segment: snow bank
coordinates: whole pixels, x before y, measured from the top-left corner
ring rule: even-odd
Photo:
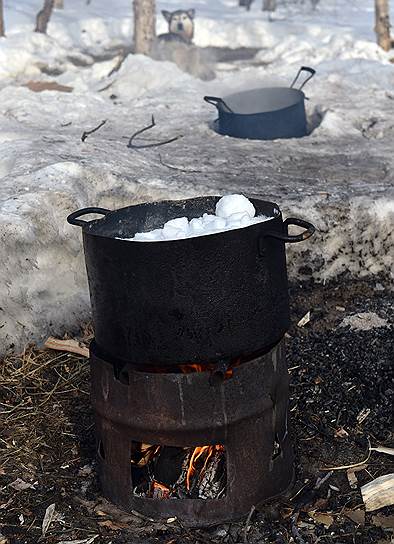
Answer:
[[[202,45],[250,45],[266,47],[252,64],[218,67],[218,79],[207,84],[181,72],[174,64],[156,62],[143,57],[129,56],[118,72],[108,75],[119,59],[110,57],[95,63],[95,55],[112,46],[129,44],[132,24],[130,0],[119,0],[116,7],[103,0],[95,0],[87,7],[84,0],[68,0],[66,10],[56,12],[46,37],[31,32],[34,16],[41,3],[36,0],[23,0],[6,7],[7,39],[0,39],[0,260],[0,350],[21,349],[27,342],[70,331],[90,314],[80,229],[66,225],[66,215],[84,206],[99,206],[111,209],[152,200],[235,193],[277,202],[285,217],[298,216],[309,220],[319,228],[315,236],[304,243],[287,245],[289,279],[310,278],[324,282],[346,273],[356,277],[382,275],[394,278],[394,125],[392,116],[394,95],[394,67],[374,44],[372,6],[370,1],[325,0],[314,14],[307,5],[280,9],[271,24],[260,11],[260,3],[256,1],[250,14],[238,9],[235,1],[219,0],[201,1],[197,7],[196,42]],[[278,82],[287,86],[301,64],[312,64],[318,75],[306,86],[308,116],[312,134],[305,139],[270,142],[247,141],[221,137],[210,129],[217,112],[202,101],[205,94],[222,96],[241,89]],[[150,124],[153,113],[157,124],[153,129],[144,133],[135,141],[144,144],[179,137],[172,145],[149,149],[133,150],[126,147],[131,134]],[[32,79],[49,80],[73,87],[73,93],[52,92],[34,93],[21,85]],[[82,132],[93,128],[106,118],[106,124],[82,143]],[[177,9],[179,1],[159,2],[159,9]]]
[[[174,93],[180,86],[194,85],[194,78],[180,70],[174,63],[155,61],[141,55],[130,55],[123,63],[117,76],[113,78],[113,83],[110,88],[111,92],[126,100],[132,100],[152,91],[165,88],[167,93],[172,88]]]

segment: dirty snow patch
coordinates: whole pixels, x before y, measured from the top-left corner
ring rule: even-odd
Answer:
[[[363,313],[359,313],[346,317],[342,322],[340,326],[343,327],[349,326],[353,330],[361,330],[366,331],[371,330],[376,328],[387,327],[389,326],[387,320],[383,319],[373,312],[365,312]]]

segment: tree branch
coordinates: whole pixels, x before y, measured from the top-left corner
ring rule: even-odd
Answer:
[[[134,139],[139,135],[155,127],[156,125],[155,120],[152,114],[152,119],[150,125],[139,130],[132,135],[129,140],[127,147],[131,149],[141,149],[157,147],[169,144],[183,137],[182,135],[178,136],[162,142],[147,144],[137,145],[133,144]]]
[[[84,143],[88,136],[99,130],[107,121],[108,120],[103,120],[99,125],[92,129],[88,131],[84,131],[81,137],[81,141]]]

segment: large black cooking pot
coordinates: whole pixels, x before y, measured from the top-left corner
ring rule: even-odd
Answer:
[[[275,87],[255,89],[230,95],[223,99],[211,96],[205,96],[204,100],[216,106],[218,110],[219,116],[216,122],[216,129],[220,134],[240,138],[267,140],[282,138],[295,138],[307,136],[307,124],[305,108],[305,96],[302,89],[315,73],[314,69],[307,67],[301,67],[296,77],[289,88],[285,87]],[[308,71],[309,75],[298,89],[293,88],[302,71]]]
[[[202,216],[204,212],[215,213],[215,206],[220,197],[211,196],[178,201],[163,201],[132,206],[114,211],[98,208],[86,208],[69,215],[68,222],[82,227],[86,264],[89,282],[95,333],[96,348],[107,358],[139,365],[166,365],[197,362],[202,363],[226,361],[256,353],[278,341],[289,327],[289,307],[285,247],[286,242],[299,242],[310,237],[316,229],[309,223],[299,219],[288,219],[284,222],[276,204],[259,200],[251,200],[259,215],[273,216],[270,220],[243,228],[193,238],[170,241],[145,242],[121,240],[116,237],[131,237],[136,233],[162,227],[168,220],[184,216],[190,219]],[[104,218],[87,222],[79,217],[93,213],[104,214]],[[288,225],[297,225],[305,229],[300,235],[288,234]]]

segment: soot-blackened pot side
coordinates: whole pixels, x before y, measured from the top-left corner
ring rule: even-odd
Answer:
[[[130,237],[139,231],[148,231],[161,226],[170,219],[183,216],[191,218],[214,212],[216,203],[220,197],[202,197],[181,201],[167,201],[138,205],[107,213],[104,219],[84,223],[83,236],[92,307],[96,345],[108,360],[118,360],[139,365],[166,365],[191,362],[208,363],[248,356],[269,347],[280,339],[289,327],[289,307],[285,247],[284,242],[268,234],[287,236],[287,228],[276,204],[259,200],[251,200],[259,215],[274,216],[271,220],[243,228],[210,235],[180,240],[153,242],[135,242],[116,239],[116,237]]]

